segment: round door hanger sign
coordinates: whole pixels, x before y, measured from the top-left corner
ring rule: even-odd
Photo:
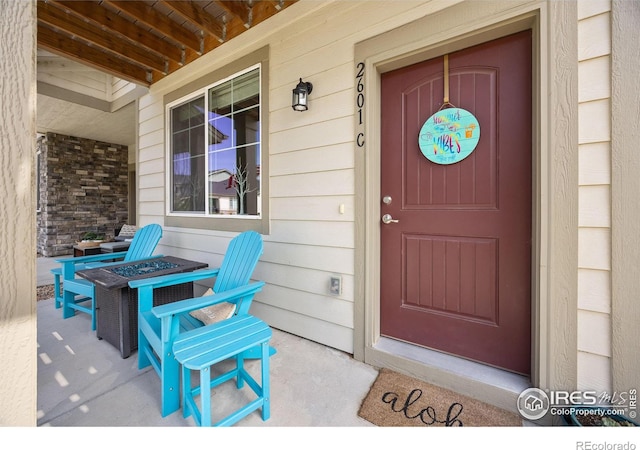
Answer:
[[[461,108],[447,108],[439,111],[432,115],[423,125],[420,131],[418,142],[421,152],[426,158],[435,163],[447,165],[456,163],[463,160],[473,152],[477,145],[480,137],[480,125],[473,114]]]

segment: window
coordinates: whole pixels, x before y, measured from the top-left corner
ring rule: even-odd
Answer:
[[[215,217],[232,216],[239,218],[259,218],[261,214],[261,182],[260,178],[261,158],[261,66],[258,65],[207,86],[183,99],[167,105],[169,155],[170,215]]]

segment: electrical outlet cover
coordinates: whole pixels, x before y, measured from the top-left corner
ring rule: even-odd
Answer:
[[[340,295],[341,293],[341,277],[331,277],[330,280],[330,293],[333,295]]]

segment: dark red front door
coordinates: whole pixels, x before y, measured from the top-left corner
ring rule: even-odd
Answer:
[[[526,31],[448,55],[450,103],[473,113],[480,124],[481,136],[475,152],[456,164],[440,165],[430,161],[419,151],[418,136],[423,123],[443,105],[443,57],[382,74],[381,195],[390,197],[390,203],[381,202],[381,214],[389,214],[399,222],[381,223],[381,333],[386,336],[468,358],[524,374],[530,373],[531,319],[532,154],[531,120],[531,33]]]

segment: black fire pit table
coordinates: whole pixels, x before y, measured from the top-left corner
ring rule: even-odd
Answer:
[[[78,271],[77,275],[95,284],[96,318],[96,334],[99,339],[103,339],[118,348],[123,359],[129,357],[132,352],[138,348],[138,300],[137,289],[129,288],[128,281],[178,273],[189,272],[208,267],[208,264],[170,256],[157,257]],[[165,304],[193,297],[193,282],[188,282],[154,290],[154,306]]]

